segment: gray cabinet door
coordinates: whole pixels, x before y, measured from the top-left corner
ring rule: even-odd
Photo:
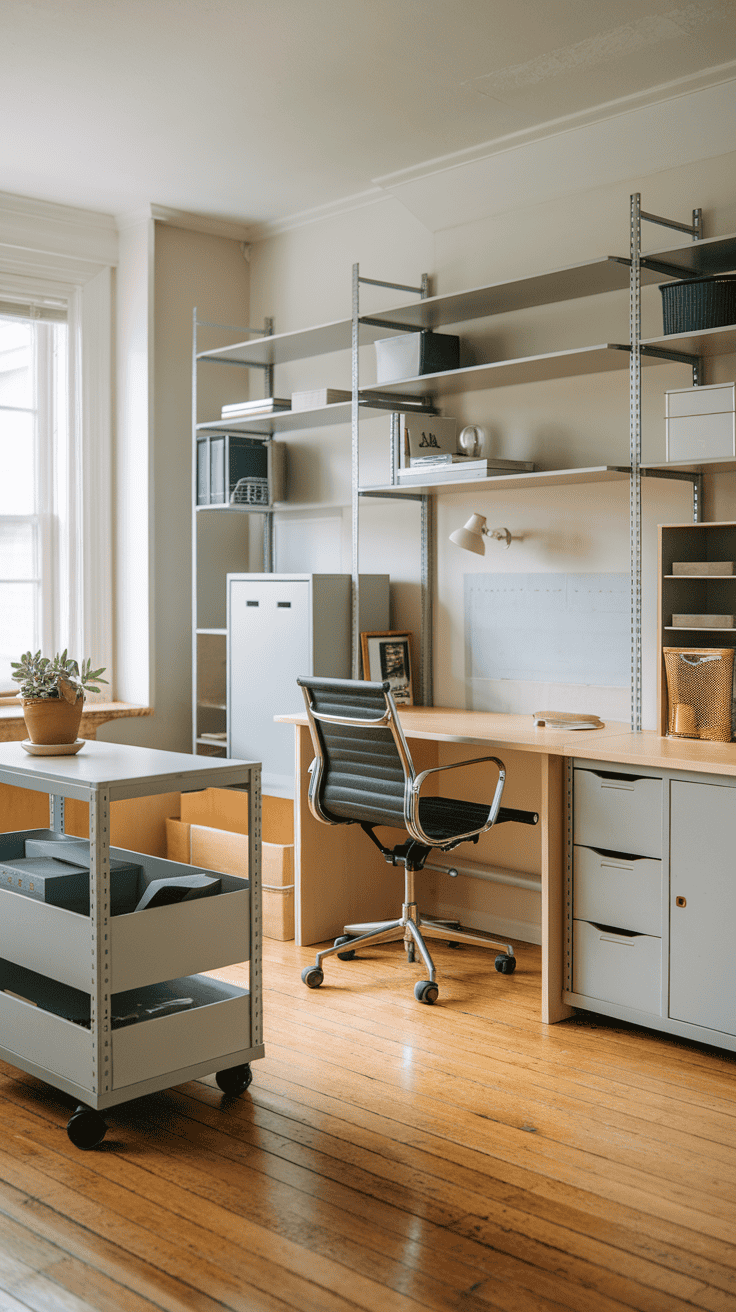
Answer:
[[[263,791],[292,792],[294,770],[294,738],[292,725],[274,724],[274,715],[303,709],[302,693],[295,683],[298,676],[312,674],[312,635],[311,590],[309,580],[266,579],[262,580],[230,580],[230,622],[228,659],[230,752],[232,757],[263,762]]]
[[[736,1035],[736,959],[733,947],[736,930],[736,789],[712,784],[671,781],[670,970],[669,1014],[673,1018]]]

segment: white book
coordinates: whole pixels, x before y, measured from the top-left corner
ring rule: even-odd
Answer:
[[[290,409],[290,401],[280,398],[267,397],[246,402],[234,403],[223,406],[221,410],[221,418],[245,417],[249,414],[256,414],[271,413],[277,410]]]
[[[305,391],[293,392],[291,398],[291,412],[309,410],[322,408],[329,405],[352,400],[352,392],[343,389],[325,388],[320,388]]]

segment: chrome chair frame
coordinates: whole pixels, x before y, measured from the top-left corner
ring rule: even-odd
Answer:
[[[379,717],[330,715],[315,709],[309,687],[302,685],[315,757],[310,766],[309,807],[316,820],[326,824],[359,823],[389,864],[405,866],[404,897],[400,917],[386,921],[346,925],[342,934],[331,947],[317,951],[314,967],[305,969],[301,978],[311,987],[318,987],[323,981],[322,961],[333,954],[348,961],[358,948],[403,940],[409,963],[413,961],[417,949],[429,976],[415,987],[415,996],[421,1001],[431,1003],[437,999],[436,969],[424,938],[443,939],[454,946],[465,943],[490,947],[497,950],[496,969],[503,973],[513,973],[516,963],[513,945],[500,942],[490,933],[462,926],[459,921],[425,916],[418,910],[415,894],[415,873],[425,868],[453,875],[459,873],[451,867],[429,864],[426,859],[430,850],[448,851],[464,841],[475,841],[501,819],[537,823],[537,813],[502,810],[501,803],[506,777],[505,765],[497,756],[487,755],[416,772],[388,683],[382,687],[386,703],[385,711]],[[404,774],[404,823],[410,840],[391,849],[383,847],[373,832],[373,823],[335,819],[322,805],[321,789],[325,768],[325,757],[317,726],[319,722],[357,728],[388,728],[395,744]],[[486,822],[480,827],[440,840],[425,833],[420,818],[421,787],[430,776],[465,767],[488,763],[497,766],[498,777]]]

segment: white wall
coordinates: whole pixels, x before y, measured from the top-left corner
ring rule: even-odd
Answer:
[[[119,298],[132,296],[131,286],[137,286],[140,303],[130,315],[138,334],[128,350],[122,342],[121,386],[137,387],[139,411],[118,434],[118,467],[126,466],[124,490],[119,472],[117,503],[125,555],[118,551],[118,645],[125,656],[122,668],[139,672],[135,684],[120,683],[119,695],[155,707],[152,718],[113,721],[100,731],[100,738],[191,752],[191,552],[192,500],[191,465],[192,327],[194,306],[201,320],[244,326],[248,325],[249,269],[239,241],[157,223],[145,257],[150,256],[150,284],[146,287],[140,276],[145,261],[139,257],[136,275],[121,285]],[[213,373],[200,369],[200,418],[217,417],[220,403],[247,395],[246,370],[224,369],[218,380]],[[211,332],[200,340],[200,350],[234,340],[237,335]],[[150,361],[151,396],[143,387]],[[122,242],[121,265],[124,269],[125,246]],[[151,339],[146,341],[145,326],[149,324]],[[149,428],[141,405],[149,411]],[[237,526],[243,536],[242,519]]]

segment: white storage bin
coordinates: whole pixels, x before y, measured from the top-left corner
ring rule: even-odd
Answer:
[[[574,774],[574,843],[621,853],[662,858],[662,783],[660,778],[638,777],[601,770],[576,768]]]
[[[662,862],[656,859],[632,857],[628,858],[583,847],[576,847],[574,851],[574,881],[573,912],[575,919],[597,922],[640,933],[661,936],[662,906]]]
[[[717,458],[728,459],[736,457],[735,384],[729,383],[666,391],[666,460],[670,462],[692,461]]]
[[[661,1010],[661,939],[647,935],[618,933],[614,930],[601,925],[575,920],[573,924],[573,991],[587,997],[659,1015]]]

